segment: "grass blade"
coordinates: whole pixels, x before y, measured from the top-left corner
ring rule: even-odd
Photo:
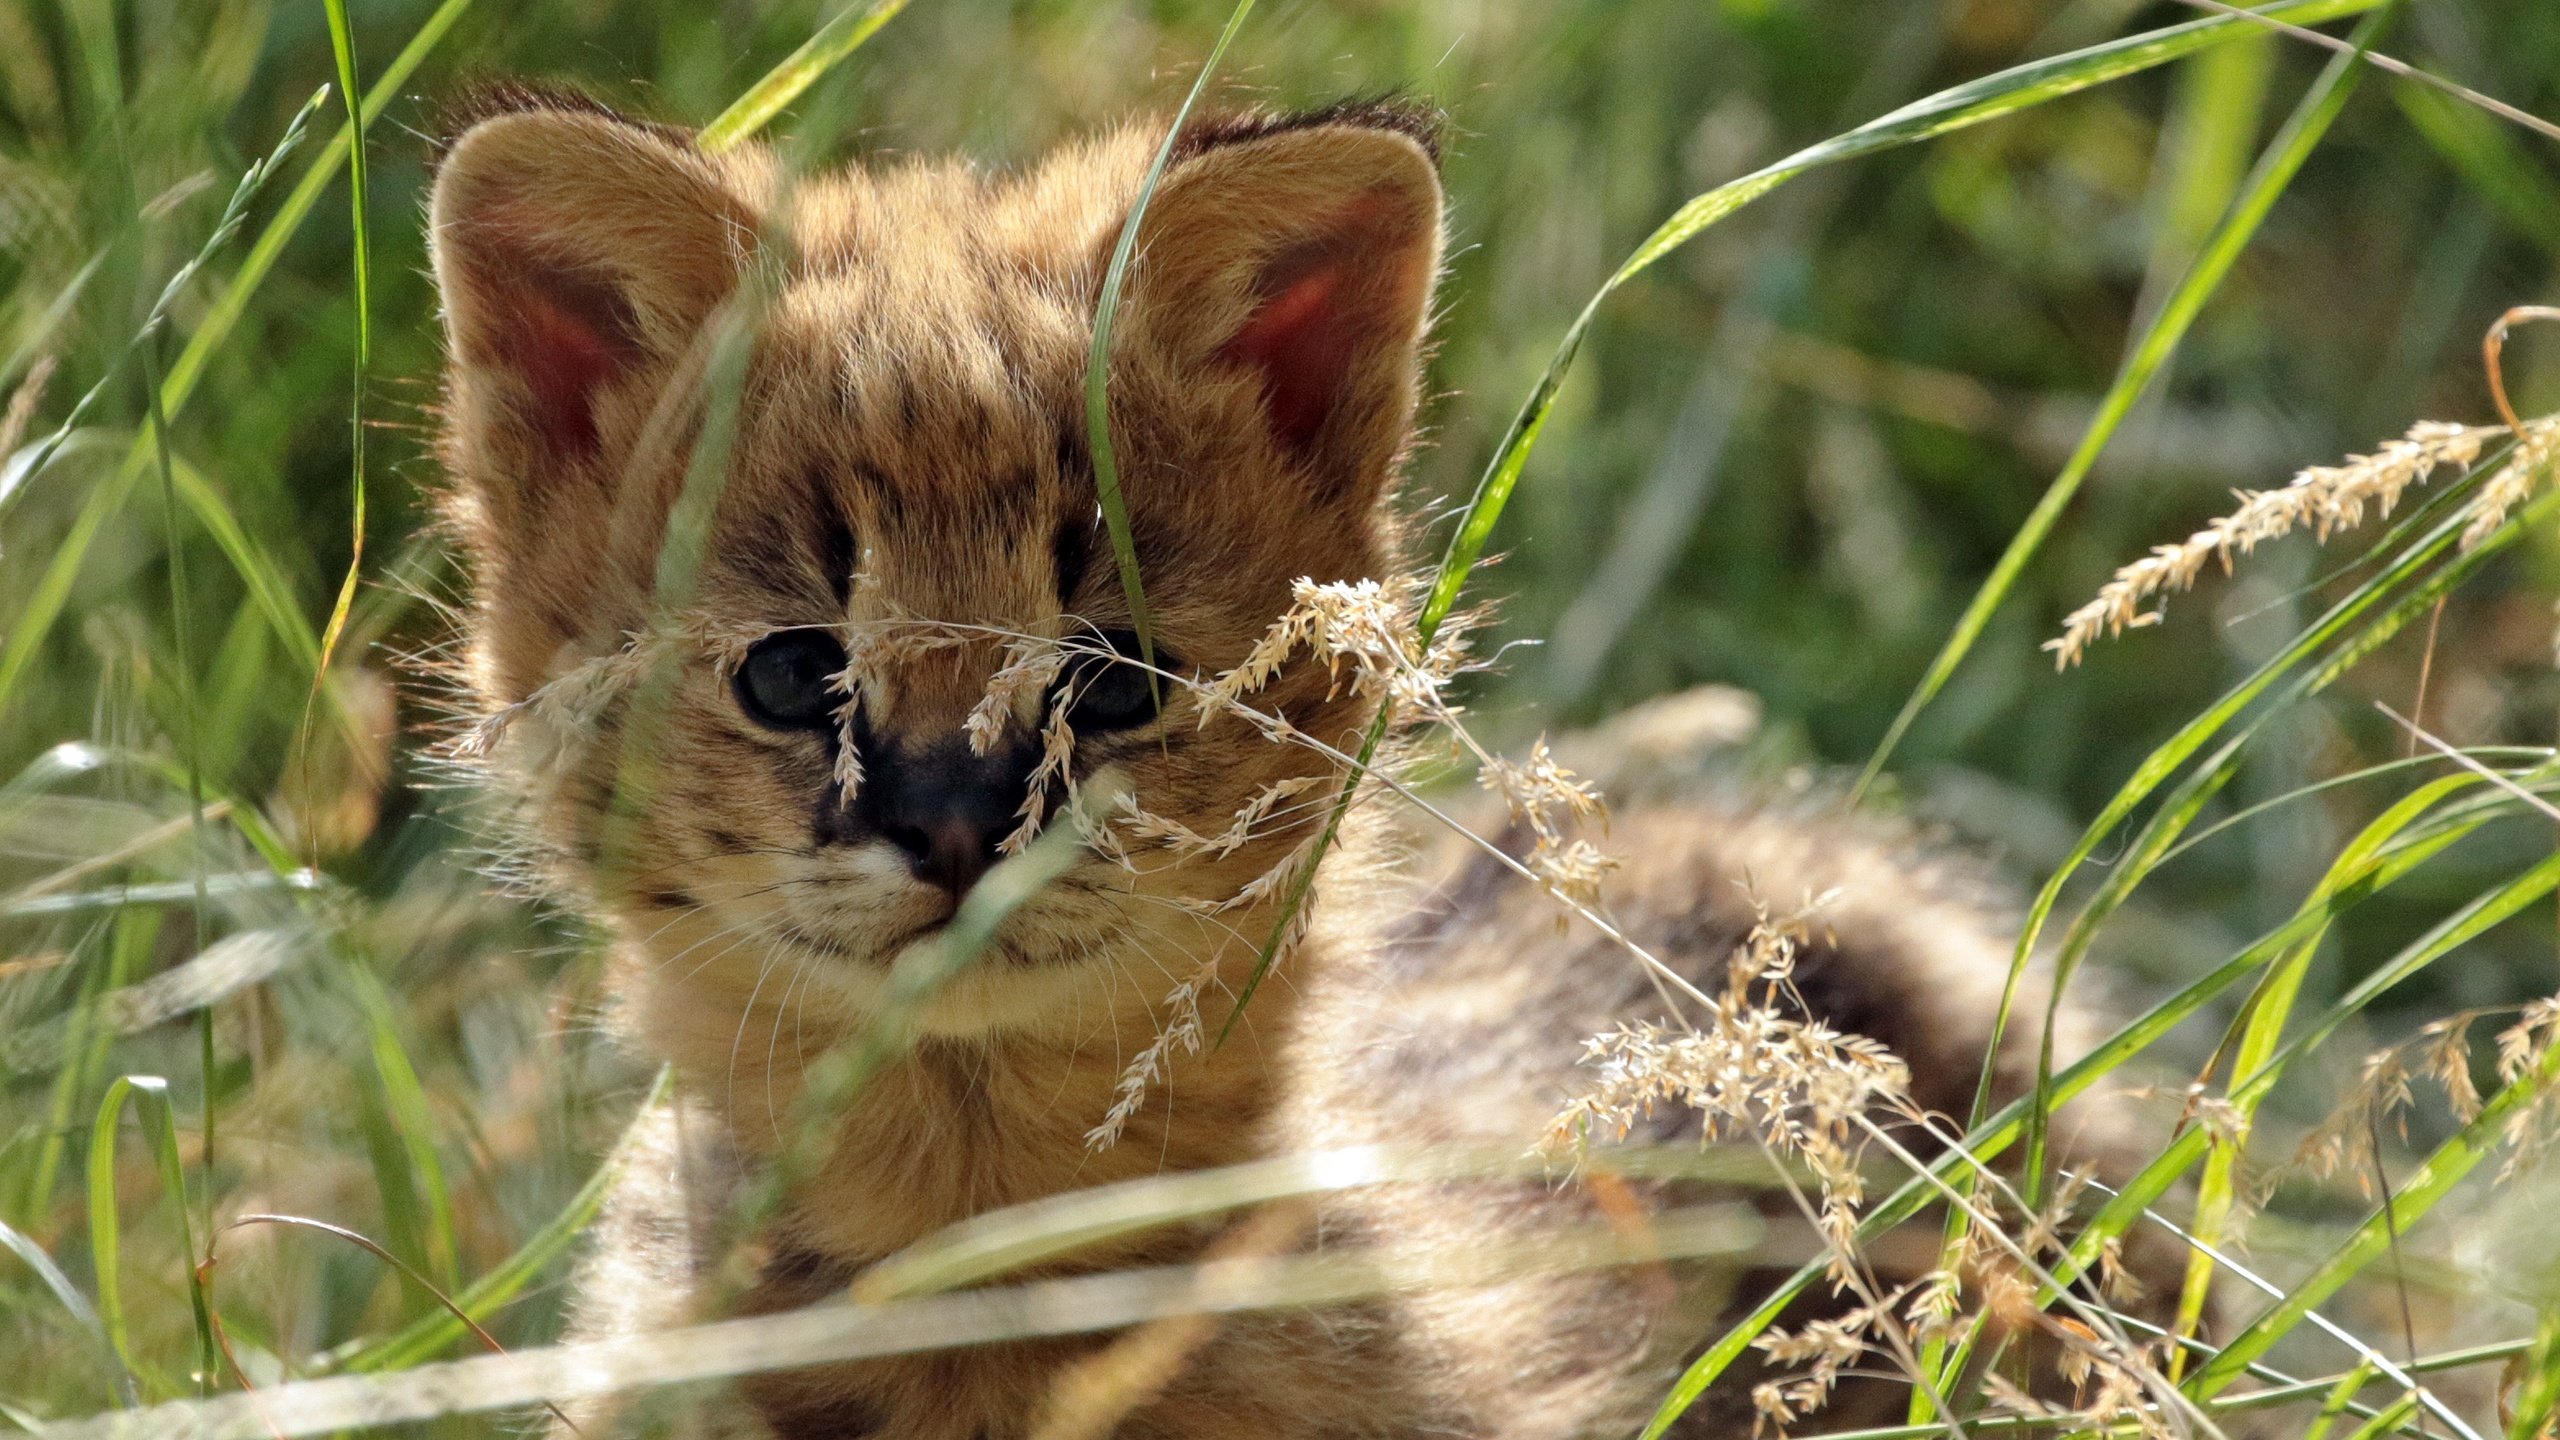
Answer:
[[[712,154],[727,150],[758,131],[905,8],[909,0],[874,0],[866,6],[847,5],[697,133],[696,144]]]
[[[2320,906],[2297,916],[2126,1025],[2053,1079],[2053,1104],[2067,1103],[2149,1047],[2240,980],[2258,971],[2303,934],[2413,873],[2486,819],[2474,816],[2467,824],[2409,840],[2377,856],[2369,870],[2346,881]],[[1697,1358],[1674,1385],[1643,1432],[1645,1440],[1657,1440],[1787,1306],[1826,1273],[1819,1262],[1801,1267]],[[2485,924],[2479,920],[2493,902],[2486,898],[2419,941],[2347,996],[2297,1048],[2314,1045],[2369,1000],[2532,899],[2537,885],[2545,892],[2560,878],[2535,874],[2494,897],[2500,912]],[[2034,1096],[2008,1103],[1966,1135],[1962,1149],[1980,1160],[1994,1159],[2019,1138]],[[2124,1187],[2116,1202],[2083,1232],[2087,1244],[2123,1230],[2171,1181],[2146,1173]],[[1917,1176],[1869,1209],[1859,1228],[1860,1239],[1870,1239],[1916,1212],[1929,1192]],[[1942,1174],[1957,1172],[1963,1160],[1952,1152],[1933,1167]],[[2075,1258],[2084,1269],[2094,1258],[2094,1249]],[[2140,1186],[2149,1179],[2159,1180],[2146,1194]]]
[[[350,152],[354,134],[378,121],[384,108],[472,4],[472,0],[444,0],[383,72],[362,107],[362,126],[343,126],[268,222],[223,293],[212,302],[160,387],[165,414],[172,419],[182,413],[205,369],[228,340],[251,301]],[[137,441],[113,476],[92,489],[0,648],[0,713],[5,713],[12,696],[62,612],[81,567],[107,522],[119,512],[151,461],[147,437]]]
[[[35,1271],[39,1279],[82,1329],[90,1334],[101,1351],[114,1394],[110,1401],[120,1400],[125,1406],[140,1406],[141,1398],[132,1374],[112,1342],[97,1311],[45,1251],[23,1233],[5,1223],[0,1223],[0,1248],[7,1248]]]
[[[2431,768],[2444,762],[2437,755],[2425,754],[2405,757],[2344,772],[2237,809],[2182,839],[2161,861],[2164,865],[2214,838],[2282,807],[2326,792],[2411,769]],[[2550,750],[2527,746],[2477,746],[2464,748],[2461,753],[2480,762],[2549,760]]]
[[[230,504],[207,476],[180,457],[173,457],[176,492],[230,563],[244,585],[254,608],[303,669],[317,675],[321,669],[322,644],[295,602],[292,585],[265,550],[252,541]]]
[[[2025,918],[2009,981],[1992,1033],[1996,1037],[2004,1030],[2024,968],[2067,883],[2110,834],[2216,734],[2376,606],[2456,545],[2465,520],[2454,510],[2338,603],[2315,623],[2151,753],[2112,798],[2039,891]],[[2296,676],[2277,703],[2285,703],[2320,690],[2476,568],[2491,553],[2514,540],[2516,520],[2497,535],[2446,564],[2372,620],[2317,667]],[[2547,497],[2528,509],[2535,515],[2549,514]],[[1978,1108],[1988,1091],[1977,1091]]]
[[[381,1427],[454,1414],[840,1361],[919,1353],[1017,1339],[1097,1333],[1171,1315],[1209,1315],[1333,1305],[1415,1289],[1489,1285],[1516,1278],[1621,1267],[1633,1261],[1748,1256],[1761,1241],[1760,1226],[1734,1206],[1701,1206],[1661,1211],[1641,1236],[1601,1223],[1543,1227],[1462,1253],[1385,1254],[1374,1247],[1346,1246],[1317,1254],[1076,1275],[873,1306],[828,1304],[574,1346],[445,1362],[390,1377],[338,1376],[274,1386],[257,1395],[175,1403],[61,1424],[49,1433],[57,1440],[258,1440]]]
[[[2237,1072],[2225,1095],[2233,1102],[2254,1110],[2292,1062],[2315,1049],[2375,999],[2560,887],[2560,868],[2548,862],[2477,898],[2417,938],[2326,1010],[2295,1040],[2269,1054],[2255,1069]],[[2279,964],[2296,947],[2319,937],[2344,910],[2393,883],[2487,823],[2491,813],[2457,807],[2428,824],[2413,825],[2384,844],[2368,847],[2351,863],[2343,859],[2292,919],[2229,962],[2253,969]],[[2073,1263],[2082,1270],[2094,1263],[2101,1243],[2128,1230],[2210,1147],[2210,1137],[2201,1126],[2184,1130],[2129,1181],[2074,1241]]]
[[[1111,340],[1125,282],[1143,219],[1185,123],[1214,75],[1223,56],[1253,8],[1254,0],[1238,0],[1159,144],[1114,245],[1096,305],[1084,387],[1089,452],[1100,505],[1140,649],[1152,689],[1159,683],[1152,673],[1155,662],[1152,627],[1111,435],[1107,389]]]
[[[2074,922],[2056,956],[2053,993],[2057,998],[2094,939],[2102,919],[2114,913],[2158,865],[2201,811],[2234,777],[2239,757],[2255,730],[2255,726],[2235,737],[2196,771],[2163,803]],[[2058,1022],[2058,999],[2046,1010],[2037,1083],[2027,1114],[2027,1157],[2021,1168],[2023,1201],[2032,1207],[2039,1192],[2049,1118],[2054,1104],[2051,1088],[2053,1063],[2052,1034]],[[1922,1364],[1937,1376],[1936,1394],[1950,1391],[1965,1372],[1975,1347],[1974,1335],[1950,1347],[1948,1341],[1933,1336],[1921,1349]],[[1961,1265],[1971,1221],[1963,1207],[1950,1206],[1941,1246],[1942,1264]],[[1907,1417],[1913,1425],[1930,1423],[1937,1415],[1932,1389],[1915,1385]],[[1974,1102],[1976,1114],[1988,1109],[1988,1063]],[[1971,1177],[1959,1175],[1957,1183],[1963,1186]]]
[[[877,1072],[903,1057],[918,1039],[917,1013],[948,983],[979,960],[1011,913],[1073,867],[1085,852],[1081,814],[1066,824],[1055,818],[1029,846],[997,863],[965,893],[948,923],[898,955],[891,965],[886,991],[861,1032],[808,1066],[802,1094],[793,1102],[786,1124],[791,1138],[741,1207],[750,1232],[779,1206],[786,1188],[809,1175],[832,1144],[822,1117],[842,1112]]]
[[[1997,1036],[2005,1031],[2027,963],[2065,883],[2125,818],[2218,730],[2236,717],[2274,683],[2452,544],[2464,520],[2449,503],[2434,526],[2275,657],[2147,758],[2040,891],[2026,918],[1986,1051],[1997,1053]],[[2043,1164],[2042,1148],[2050,1117],[2063,1097],[2056,1092],[2050,1039],[2072,958],[2100,921],[2165,857],[2167,845],[2194,815],[2186,802],[2209,778],[2216,789],[2253,728],[2229,744],[2171,797],[2162,814],[2176,817],[2175,828],[2159,835],[2159,816],[2138,841],[2128,862],[2082,913],[2067,938],[2049,1002],[2035,1088],[2026,1116],[2030,1194]],[[2268,712],[2321,689],[2475,569],[2480,553],[2509,542],[2518,532],[2512,524],[2477,551],[2460,556],[2378,617],[2318,667],[2300,675]],[[2146,1168],[2143,1179],[2129,1184],[2115,1206],[2083,1235],[2089,1240],[2120,1232],[2197,1157],[2185,1152],[2174,1172]],[[1979,1130],[1990,1099],[1991,1071],[1987,1059],[1971,1128]],[[1950,1216],[1947,1243],[1950,1254],[1963,1238],[1964,1216]],[[2201,1142],[2201,1132],[2188,1132],[2178,1143]]]
[[[2326,932],[2325,926],[2297,940],[2270,968],[2243,1008],[2243,1030],[2232,1054],[2231,1073],[2240,1077],[2263,1071],[2277,1049],[2310,962]],[[2370,823],[2342,851],[2312,898],[2318,900],[2333,892],[2340,876],[2364,868],[2382,845],[2445,798],[2480,782],[2460,774],[2435,780],[2403,797]],[[2202,1246],[2220,1247],[2238,1192],[2238,1167],[2243,1147],[2237,1143],[2212,1146],[2199,1187],[2191,1233]],[[2199,1247],[2191,1255],[2173,1328],[2178,1335],[2192,1334],[2201,1322],[2214,1267],[2212,1257]],[[2229,1097],[2238,1119],[2238,1133],[2245,1135],[2262,1093]]]
[[[2392,97],[2413,126],[2464,179],[2469,189],[2502,212],[2517,235],[2539,244],[2547,251],[2560,251],[2560,189],[2509,127],[2458,98],[2421,86],[2398,86]]]
[[[851,1292],[856,1303],[875,1304],[974,1285],[1069,1255],[1098,1241],[1171,1224],[1198,1221],[1253,1206],[1384,1183],[1426,1183],[1477,1178],[1551,1180],[1557,1171],[1551,1159],[1507,1144],[1436,1143],[1359,1146],[1266,1158],[1208,1170],[1173,1171],[1008,1206],[960,1222],[885,1258],[862,1273]],[[1586,1170],[1631,1178],[1711,1180],[1729,1185],[1773,1187],[1781,1183],[1765,1153],[1746,1145],[1613,1145],[1585,1156]]]
[[[2307,955],[2345,909],[2426,862],[2488,822],[2488,814],[2463,814],[2454,823],[2416,824],[2437,801],[2478,782],[2458,775],[2385,812],[2340,855],[2287,923],[2226,963],[2262,973],[2256,995],[2262,998],[2293,955]],[[2220,790],[2247,735],[2236,738],[2163,808],[2163,816],[2177,816],[2175,827],[2161,827],[2158,818],[2132,846],[2121,871],[2079,917],[2062,953],[2084,948],[2093,929],[2159,861],[2159,850],[2194,813],[2183,797]],[[2175,1163],[2146,1169],[2122,1185],[2119,1201],[2094,1220],[2075,1241],[2074,1264],[2084,1271],[2094,1260],[2099,1244],[2138,1223],[2146,1207],[2182,1175],[2210,1136],[2200,1128],[2184,1132],[2171,1147],[2178,1157]],[[2253,1109],[2282,1068],[2264,1054],[2234,1065],[2234,1075],[2247,1078],[2256,1088],[2232,1087],[2234,1102]],[[2051,1086],[2051,1051],[2043,1052],[2046,1087],[2031,1095],[2025,1115],[2031,1160],[2057,1102]],[[1949,1378],[1962,1373],[1972,1349],[1968,1340],[1941,1372]],[[1958,1216],[1948,1226],[1947,1254],[1962,1241],[1966,1229]],[[2048,1034],[2056,1016],[2049,1009]],[[2211,1263],[2200,1249],[2198,1263]]]
[[[410,1193],[406,1181],[414,1180],[426,1203],[422,1241],[426,1268],[437,1287],[448,1293],[457,1288],[458,1250],[454,1208],[444,1168],[434,1143],[434,1126],[423,1086],[398,1032],[393,1006],[373,973],[360,962],[342,967],[366,1022],[368,1040],[386,1114],[408,1173],[407,1177],[385,1177],[384,1193]]]
[[[488,1351],[505,1354],[504,1348],[487,1330],[468,1314],[451,1295],[372,1238],[349,1228],[309,1217],[270,1213],[242,1215],[222,1229],[226,1231],[255,1226],[270,1226],[328,1236],[345,1242],[384,1263],[412,1287],[437,1303],[443,1313],[480,1340]],[[207,1257],[198,1270],[208,1287],[215,1260],[209,1237]],[[577,1429],[556,1406],[545,1405],[552,1415],[574,1435]],[[222,1351],[228,1357],[231,1352],[226,1341]]]
[[[149,428],[163,502],[171,609],[177,745],[185,776],[191,839],[187,860],[192,894],[193,954],[202,955],[210,943],[206,865],[209,849],[190,622],[191,598],[188,593],[172,450],[162,393],[156,334],[146,338],[142,351]],[[217,1134],[217,1070],[213,1010],[209,1005],[198,1013],[201,1159],[206,1172],[206,1224],[209,1234]],[[212,1384],[209,1358],[205,1384]]]
[[[1520,410],[1463,512],[1418,624],[1426,644],[1450,611],[1500,515],[1548,416],[1556,393],[1602,303],[1625,283],[1715,223],[1809,170],[1892,148],[1919,143],[2158,66],[2248,32],[2250,22],[2217,16],[2157,30],[2020,66],[1940,92],[1691,199],[1651,234],[1608,279],[1572,323],[1542,378]],[[2266,6],[2261,13],[2299,23],[2317,23],[2370,10],[2384,0],[2301,0]]]
[[[86,421],[88,414],[110,391],[124,364],[146,353],[188,285],[244,225],[249,205],[302,142],[310,120],[328,94],[325,85],[298,110],[269,154],[244,171],[217,222],[195,254],[171,275],[130,341],[90,389],[84,392],[52,432],[29,448],[26,459],[10,465],[0,484],[0,507],[4,507],[47,467]],[[73,294],[96,266],[94,261],[74,283]]]
[[[2325,1011],[2297,1037],[2268,1058],[2261,1069],[2236,1079],[2228,1094],[2253,1106],[2269,1092],[2293,1061],[2314,1050],[2372,1001],[2560,888],[2560,856],[2555,856],[2474,900],[2427,931]],[[2183,1131],[2122,1188],[2074,1242],[2074,1259],[2084,1268],[2093,1262],[2099,1245],[2106,1239],[2123,1233],[2209,1150],[2210,1140],[2201,1126]],[[2427,856],[2440,851],[2443,844],[2430,842],[2418,851]],[[2297,939],[2307,928],[2290,924],[2283,933]],[[2263,956],[2266,946],[2252,948]]]
[[[1809,170],[1944,135],[2121,78],[2236,38],[2252,27],[2244,20],[2217,16],[2153,31],[2021,66],[1942,91],[1692,198],[1653,232],[1611,275],[1571,322],[1542,375],[1511,422],[1460,517],[1415,623],[1426,650],[1456,603],[1525,468],[1559,391],[1601,306],[1622,285],[1715,223]],[[1252,971],[1220,1032],[1222,1045],[1273,963],[1309,893],[1317,866],[1329,854],[1366,766],[1373,761],[1391,718],[1384,711],[1369,730],[1305,866],[1296,877]],[[2299,23],[2315,23],[2364,12],[2385,0],[2294,0],[2267,6],[2264,13]]]
[[[2400,1431],[2415,1414],[2418,1404],[2417,1396],[2413,1394],[2404,1396],[2378,1413],[2351,1433],[2350,1440],[2374,1440]]]
[[[2200,255],[2247,181],[2278,56],[2272,36],[2235,42],[2204,52],[2181,65],[2174,112],[2163,122],[2158,186],[2154,193],[2158,220],[2145,277],[2146,302],[2136,312],[2149,315],[2180,273]]]
[[[2523,1357],[2524,1384],[2516,1392],[2512,1417],[2508,1431],[2509,1440],[2537,1440],[2560,1415],[2560,1312],[2547,1297],[2530,1349]]]
[[[352,514],[350,558],[320,640],[319,653],[299,724],[301,763],[308,769],[310,716],[326,683],[332,659],[345,630],[362,570],[367,525],[365,393],[371,352],[371,304],[369,227],[367,213],[368,173],[365,138],[365,97],[356,66],[354,40],[344,0],[324,0],[339,88],[346,109],[352,238],[351,254],[354,320],[350,421]]]
[[[374,1373],[402,1370],[427,1361],[467,1334],[466,1321],[485,1321],[566,1255],[573,1244],[599,1216],[612,1186],[630,1159],[628,1135],[564,1208],[505,1260],[454,1297],[462,1316],[440,1311],[425,1316],[386,1338],[358,1346],[336,1367],[343,1372]],[[643,1111],[662,1102],[672,1089],[673,1069],[662,1068],[640,1107]]]
[[[2368,1361],[2344,1374],[2325,1398],[2320,1412],[2303,1436],[2301,1440],[2324,1440],[2334,1425],[2337,1416],[2348,1411],[2362,1387],[2370,1381],[2376,1373]]]
[[[2307,1314],[2390,1248],[2392,1236],[2426,1215],[2462,1179],[2505,1142],[2507,1121],[2526,1107],[2537,1103],[2560,1078],[2560,1046],[2551,1046],[2528,1070],[2490,1096],[2480,1113],[2401,1181],[2395,1194],[2280,1301],[2238,1333],[2186,1383],[2189,1394],[2208,1398],[2241,1376],[2247,1362],[2265,1353]],[[2560,855],[2537,869],[2560,880]]]
[[[156,1076],[126,1075],[111,1084],[102,1098],[92,1130],[88,1167],[88,1198],[93,1260],[99,1286],[101,1319],[111,1343],[128,1370],[135,1368],[121,1295],[121,1235],[116,1202],[115,1164],[119,1124],[128,1098],[134,1101],[156,1160],[167,1197],[178,1216],[183,1254],[187,1257],[190,1295],[198,1334],[200,1379],[206,1393],[212,1393],[216,1358],[207,1300],[194,1265],[196,1254],[186,1201],[185,1178],[166,1081]]]
[[[2398,12],[2397,0],[2391,0],[2357,27],[2352,54],[2332,59],[2271,144],[2225,219],[2135,342],[2072,456],[2015,534],[1851,789],[1853,802],[1873,783],[1921,712],[1933,701],[1982,633],[2118,431],[2254,237],[2261,223],[2322,139],[2355,90],[2363,68],[2358,62]]]

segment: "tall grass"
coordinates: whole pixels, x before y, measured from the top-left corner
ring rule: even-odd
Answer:
[[[411,216],[423,166],[411,97],[471,68],[580,73],[730,145],[769,128],[817,164],[886,126],[893,144],[1023,153],[1224,61],[1284,100],[1404,85],[1453,103],[1456,254],[1423,491],[1450,498],[1419,645],[1466,600],[1499,593],[1518,635],[1597,595],[1611,648],[1573,660],[1592,709],[1704,677],[1750,684],[1773,716],[1751,764],[1868,760],[1858,790],[2000,844],[2037,889],[2014,972],[2052,954],[2054,991],[2108,979],[2128,1020],[2085,1058],[2045,1053],[2031,1096],[1950,1118],[1962,1143],[1867,1207],[1861,1233],[1945,1203],[1951,1254],[2000,1220],[1981,1163],[2013,1152],[2020,1203],[2050,1195],[2049,1120],[2071,1097],[2176,1076],[2122,1190],[2040,1262],[2065,1282],[2136,1230],[2174,1227],[2193,1257],[2151,1401],[2165,1429],[2275,1409],[2289,1432],[2540,1434],[2560,1393],[2560,1278],[2535,1242],[2498,1239],[2550,1184],[2530,1160],[2560,1088],[2544,1030],[2497,1058],[2461,1042],[2552,990],[2551,467],[2528,425],[2364,529],[2284,542],[2060,678],[2033,644],[2114,570],[2284,474],[2425,418],[2489,423],[2473,338],[2506,305],[2543,298],[2560,252],[2558,158],[2538,131],[2227,14],[1981,2],[1949,13],[1924,93],[1838,134],[1809,128],[1858,83],[1867,7],[1575,3],[1494,15],[1449,7],[1147,7],[783,6],[733,26],[658,0],[499,18],[472,2],[0,8],[0,390],[19,396],[0,480],[0,1355],[0,1420],[72,1434],[317,1434],[391,1422],[494,1426],[575,1384],[669,1384],[782,1364],[1077,1331],[1749,1244],[1720,1208],[1669,1215],[1650,1238],[1566,1233],[1425,1277],[1327,1257],[1035,1282],[1021,1271],[1094,1238],[1379,1179],[1516,1171],[1520,1157],[1363,1152],[1166,1178],[984,1216],[865,1275],[856,1312],[734,1321],[573,1360],[550,1348],[562,1262],[596,1213],[640,1076],[591,1040],[586,935],[485,885],[461,799],[423,790],[386,657],[441,644],[449,575],[418,514],[434,348]],[[1577,569],[1645,479],[1736,275],[1759,275],[1768,374],[1737,377],[1701,520],[1640,596]],[[2486,1],[2286,0],[2266,8],[2547,113],[2560,16]],[[2073,1428],[2087,1418],[1979,1415],[1996,1336],[1958,1325],[1911,1351],[1912,1427]],[[1819,1255],[1686,1370],[1646,1433],[1663,1434],[1827,1268]],[[1806,238],[1753,207],[1825,167],[1852,197]],[[2555,404],[2529,337],[2504,357],[2525,418]],[[965,927],[900,981],[919,996],[970,958]],[[884,1028],[819,1090],[842,1101],[900,1037]],[[1619,1167],[1694,1175],[1729,1157],[1623,1151]],[[1498,733],[1538,678],[1470,697]],[[319,114],[324,80],[346,118],[326,145],[295,146]],[[1144,578],[1115,505],[1115,551],[1139,614]],[[2491,522],[2483,492],[2510,460],[2529,474]],[[2415,749],[2376,697],[2470,763]],[[2436,1078],[2443,1102],[2408,1105],[2409,1074]],[[475,1333],[516,1353],[455,1358]],[[1353,765],[1332,814],[1368,795]]]

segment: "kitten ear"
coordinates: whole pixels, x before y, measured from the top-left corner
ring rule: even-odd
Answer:
[[[731,188],[721,167],[674,133],[587,111],[541,108],[496,115],[465,130],[441,161],[430,202],[433,264],[444,307],[455,402],[454,424],[476,485],[539,485],[545,473],[598,460],[616,441],[617,402],[661,379],[741,275],[754,242],[755,211]]]
[[[1441,251],[1441,196],[1429,122],[1413,111],[1376,105],[1300,117],[1254,118],[1213,124],[1186,134],[1142,224],[1132,315],[1162,353],[1241,376],[1258,392],[1267,435],[1284,456],[1303,465],[1324,488],[1365,500],[1381,492],[1413,418],[1426,310]]]

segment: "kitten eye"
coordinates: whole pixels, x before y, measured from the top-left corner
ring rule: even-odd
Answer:
[[[738,669],[733,686],[741,708],[756,722],[774,729],[831,729],[836,712],[845,698],[833,689],[833,680],[846,667],[847,657],[839,642],[822,630],[789,630],[770,635],[751,646]]]
[[[1071,698],[1070,727],[1082,731],[1105,731],[1129,728],[1151,721],[1158,713],[1158,693],[1171,684],[1143,668],[1139,638],[1131,631],[1109,629],[1099,637],[1121,659],[1091,657],[1081,662],[1063,683]],[[1158,670],[1179,673],[1181,663],[1159,646],[1155,658]]]

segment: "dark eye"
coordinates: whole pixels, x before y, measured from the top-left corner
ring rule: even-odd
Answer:
[[[1102,631],[1099,639],[1113,651],[1116,658],[1093,656],[1079,662],[1063,683],[1071,698],[1070,727],[1080,731],[1106,731],[1133,727],[1156,718],[1159,693],[1171,684],[1142,667],[1139,637],[1127,630]],[[1158,670],[1179,674],[1181,664],[1159,646],[1154,656]]]
[[[789,630],[767,636],[750,648],[737,672],[734,687],[740,706],[756,722],[775,729],[829,729],[845,697],[833,688],[833,682],[848,662],[842,646],[823,630]]]

